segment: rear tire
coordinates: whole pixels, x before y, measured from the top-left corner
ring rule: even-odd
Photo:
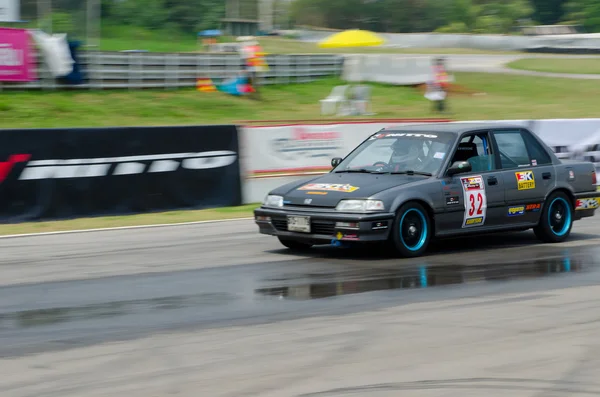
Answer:
[[[537,238],[546,243],[557,243],[565,241],[569,236],[572,228],[574,211],[572,202],[566,194],[561,192],[554,192],[547,200],[541,215],[539,223],[533,230]]]
[[[417,257],[422,255],[427,250],[432,234],[432,229],[430,217],[424,207],[418,203],[414,202],[408,202],[400,207],[393,222],[393,228],[390,233],[390,244],[394,249],[395,253],[403,257]]]
[[[313,246],[309,243],[306,243],[295,240],[279,237],[278,238],[281,244],[288,248],[292,250],[301,251],[309,249]]]

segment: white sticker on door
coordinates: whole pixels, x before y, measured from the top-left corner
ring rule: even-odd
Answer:
[[[463,228],[479,226],[484,225],[486,216],[487,202],[485,187],[482,176],[474,176],[472,177],[465,177],[461,178],[461,182],[464,194],[464,201],[465,211],[464,215]]]

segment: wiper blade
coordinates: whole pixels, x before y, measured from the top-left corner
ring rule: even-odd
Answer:
[[[417,175],[428,176],[432,176],[433,174],[427,172],[423,172],[410,170],[405,170],[407,171],[400,171],[390,172],[390,174],[398,174]]]
[[[360,169],[350,169],[338,171],[333,172],[335,173],[377,173],[377,171],[373,171],[362,168]]]

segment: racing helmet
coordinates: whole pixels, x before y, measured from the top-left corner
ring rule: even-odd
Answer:
[[[418,159],[419,155],[419,150],[418,145],[422,142],[418,140],[406,139],[399,139],[393,143],[391,147],[393,151],[390,161],[391,164],[409,164],[413,163]]]

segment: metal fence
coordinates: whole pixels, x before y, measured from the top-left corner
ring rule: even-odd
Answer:
[[[35,52],[38,80],[30,83],[0,83],[0,90],[107,89],[172,88],[195,87],[197,79],[206,78],[227,78],[237,76],[242,70],[243,62],[239,55],[235,54],[212,53],[208,54],[131,52],[107,52],[83,51],[78,55],[85,78],[84,83],[79,85],[64,84],[52,76],[39,53]],[[259,74],[260,84],[282,84],[314,81],[319,78],[341,74],[344,60],[342,56],[326,54],[274,55],[266,56],[270,71]]]

